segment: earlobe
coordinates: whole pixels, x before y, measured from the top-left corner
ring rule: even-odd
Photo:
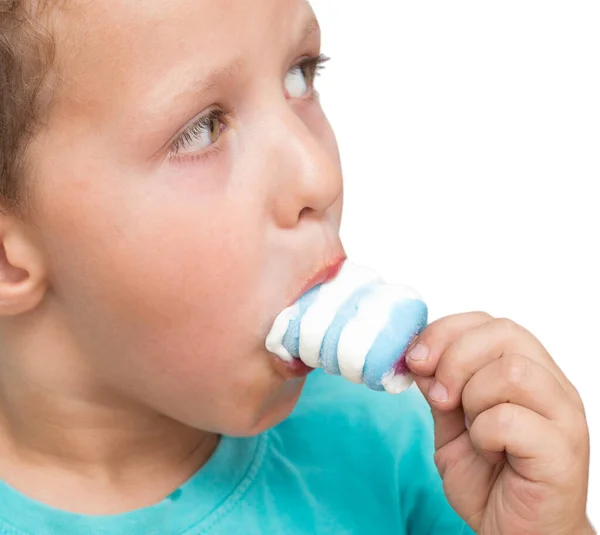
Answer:
[[[47,287],[46,272],[43,258],[34,241],[19,223],[10,224],[5,220],[0,219],[0,316],[12,316],[28,312],[37,306],[44,297]]]

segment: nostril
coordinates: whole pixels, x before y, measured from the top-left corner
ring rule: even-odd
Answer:
[[[309,207],[304,207],[299,214],[298,219],[301,219],[307,216],[308,216],[314,212],[314,209],[313,209]]]

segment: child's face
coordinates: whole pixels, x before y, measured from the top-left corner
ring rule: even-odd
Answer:
[[[255,433],[287,416],[299,394],[303,379],[288,380],[274,357],[263,346],[273,319],[298,293],[308,277],[342,252],[338,235],[342,205],[342,181],[335,138],[317,100],[304,85],[303,69],[291,69],[302,58],[318,56],[320,44],[310,7],[304,0],[143,0],[85,0],[59,8],[55,21],[59,73],[62,79],[47,130],[38,137],[32,148],[35,163],[33,211],[48,263],[52,305],[68,330],[68,336],[92,377],[101,378],[101,392],[118,392],[193,427],[231,434]],[[203,126],[189,127],[212,110],[222,110]]]

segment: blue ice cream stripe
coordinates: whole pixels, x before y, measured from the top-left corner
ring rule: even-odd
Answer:
[[[295,358],[299,358],[299,350],[300,328],[302,320],[306,312],[316,299],[322,285],[318,285],[313,288],[304,294],[298,299],[297,303],[299,307],[299,313],[294,319],[290,321],[286,332],[282,341],[282,344],[289,353]]]
[[[340,337],[343,330],[351,319],[353,319],[358,313],[360,301],[367,295],[374,291],[375,284],[368,284],[357,289],[338,310],[334,319],[325,334],[320,352],[320,361],[322,366],[331,374],[340,375],[340,371],[338,361],[338,346]]]
[[[400,302],[392,309],[385,327],[380,332],[367,355],[363,372],[363,379],[366,386],[374,390],[383,391],[382,379],[394,366],[398,358],[404,353],[414,334],[420,334],[427,324],[427,307],[423,301],[416,299],[407,299]]]

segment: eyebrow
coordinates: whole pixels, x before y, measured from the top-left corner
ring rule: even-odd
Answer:
[[[186,94],[190,92],[197,93],[202,93],[216,86],[221,80],[229,78],[235,78],[245,65],[245,61],[241,59],[237,59],[225,67],[221,67],[213,70],[207,75],[200,80],[196,79],[190,85],[182,94]],[[304,42],[314,35],[320,33],[320,26],[316,17],[311,17],[304,25],[299,34],[300,38],[298,42]],[[180,95],[174,98],[178,98],[182,95]]]
[[[162,107],[166,104],[184,100],[189,95],[200,95],[223,83],[224,80],[237,77],[243,70],[246,64],[245,60],[241,58],[236,58],[227,65],[219,67],[209,71],[205,76],[192,78],[189,84],[185,84],[184,89],[176,94],[167,96],[169,89],[176,85],[182,85],[174,82],[162,85],[160,95],[155,95],[153,100],[158,100],[162,101],[161,106],[155,106],[155,112],[158,116]],[[313,15],[305,22],[299,31],[296,46],[314,36],[320,34],[320,26],[317,19]],[[165,144],[165,147],[178,134],[174,133],[170,141]],[[179,77],[182,73],[170,73],[174,76]],[[164,146],[160,149],[164,150]]]
[[[304,26],[301,33],[301,41],[306,40],[314,34],[320,33],[320,26],[318,21],[316,17],[311,17],[308,21]]]

